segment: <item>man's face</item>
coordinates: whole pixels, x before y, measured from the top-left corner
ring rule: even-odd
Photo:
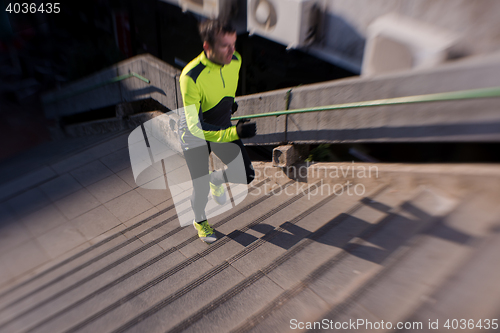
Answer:
[[[213,46],[205,42],[203,46],[208,59],[213,62],[222,65],[226,65],[230,63],[232,59],[233,54],[235,51],[236,33],[220,33],[215,36],[214,46]]]

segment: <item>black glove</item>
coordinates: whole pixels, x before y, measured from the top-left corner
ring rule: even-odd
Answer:
[[[238,107],[238,105],[235,101],[232,106],[232,114],[233,114],[237,111]]]
[[[236,125],[237,135],[238,133],[239,138],[250,138],[256,135],[256,123],[252,123],[246,124],[245,123],[251,121],[248,119],[240,119]]]

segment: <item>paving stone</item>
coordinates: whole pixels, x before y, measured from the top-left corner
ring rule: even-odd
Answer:
[[[13,212],[11,207],[6,203],[4,202],[5,203],[0,203],[0,226],[5,223],[10,221],[15,220],[15,216]]]
[[[87,187],[88,191],[95,197],[103,204],[111,200],[115,199],[123,194],[132,190],[132,188],[121,179],[117,176],[113,174]]]
[[[125,222],[150,209],[153,208],[153,205],[143,198],[139,193],[134,190],[126,193],[121,196],[114,199],[106,203],[105,205],[121,222]]]
[[[97,207],[100,203],[94,196],[90,194],[88,190],[84,188],[62,199],[55,202],[55,204],[58,208],[65,216],[67,219],[71,220],[86,212],[87,212]]]
[[[214,266],[215,266],[221,263],[225,260],[242,251],[246,247],[241,244],[235,241],[231,241],[227,243],[219,250],[214,251],[206,255],[204,258]]]
[[[18,297],[30,292],[38,287],[50,282],[55,278],[73,269],[103,253],[127,240],[127,238],[121,234],[119,236],[106,242],[86,253],[71,260],[61,267],[51,268],[58,263],[75,255],[88,248],[93,242],[93,240],[84,243],[45,264],[38,267],[33,272],[37,274],[44,272],[48,269],[51,269],[48,274],[45,274],[17,289],[4,298],[6,302],[14,300]],[[123,253],[119,250],[104,258],[113,260],[117,254],[119,256],[133,250],[133,244],[129,244],[123,251]],[[143,244],[137,240],[136,245]],[[99,261],[106,263],[106,259]]]
[[[54,170],[60,175],[65,173],[70,172],[83,166],[96,160],[111,152],[108,151],[98,151],[100,150],[95,148],[93,149],[83,151],[56,163],[52,164],[51,167]]]
[[[141,271],[134,276],[107,290],[97,295],[90,300],[81,304],[77,307],[70,310],[64,313],[60,316],[36,329],[35,332],[50,332],[59,331],[64,329],[68,329],[77,323],[82,321],[87,317],[101,310],[137,288],[151,279],[160,274],[164,271],[164,267],[174,265],[185,258],[176,251],[165,258],[159,261],[146,269]],[[143,261],[137,261],[134,265],[139,266]],[[130,266],[133,262],[126,263]],[[159,251],[157,247],[155,251]],[[146,257],[152,255],[145,255]]]
[[[372,276],[382,267],[375,263],[363,259],[363,256],[349,256],[334,266],[322,277],[311,286],[316,293],[330,303],[330,306],[335,305],[342,301],[371,276]],[[356,225],[355,220],[359,221],[357,229],[362,230],[366,224],[363,220],[352,217],[350,217],[345,221],[332,230],[332,236],[337,238],[343,235],[345,239],[341,242],[346,242],[351,236],[349,232],[355,233]],[[318,239],[318,242],[325,242],[329,241],[333,244],[338,243],[340,239],[336,240],[327,234],[323,237]],[[386,195],[383,195],[375,201],[370,202],[370,205],[376,204],[378,208],[381,208],[380,201],[386,201],[391,198]],[[382,243],[375,241],[379,246],[374,245],[373,250],[369,250],[367,246],[358,250],[372,252],[380,247]],[[386,212],[393,211],[394,202],[387,201],[392,205],[387,206]],[[403,214],[398,218],[403,221],[409,220],[408,214]],[[259,326],[261,331],[265,331],[267,327],[263,324]],[[394,246],[385,246],[388,251],[393,251]],[[393,222],[398,227],[406,229],[402,224]],[[361,214],[355,214],[358,216],[367,216],[364,212],[360,211]],[[281,321],[283,328],[286,321],[283,317]],[[421,201],[426,201],[425,194],[424,197],[420,196]],[[382,230],[381,234],[387,234],[387,230]],[[308,260],[302,260],[303,263],[307,264]],[[413,218],[415,219],[415,215],[409,214]],[[296,270],[300,275],[301,270]],[[343,227],[346,231],[341,231]],[[381,251],[379,255],[384,255]],[[295,302],[293,298],[290,302]]]
[[[95,332],[96,328],[99,331],[109,331],[123,324],[123,318],[132,319],[143,311],[181,288],[194,280],[212,268],[206,261],[200,259],[146,291],[126,304],[122,305],[118,308],[95,321],[81,330],[81,332]],[[206,283],[198,287],[199,299],[191,299],[188,294],[182,298],[188,297],[194,305],[186,307],[176,302],[172,304],[176,312],[181,311],[185,313],[189,313],[191,308],[197,307],[196,304],[202,304],[206,302],[206,298],[217,292],[217,289],[225,289],[225,284],[232,284],[237,275],[233,279],[229,279],[230,275],[226,274],[221,274],[217,281],[209,280],[214,282],[210,288],[205,288],[203,293],[203,286],[207,287]],[[134,286],[142,285],[146,283],[140,275],[136,275],[135,280],[128,281]],[[166,320],[177,318],[175,315],[171,316],[171,311],[162,312],[161,317],[166,316]],[[139,328],[139,332],[151,332],[148,327]],[[156,266],[160,273],[165,272],[165,268],[161,268],[161,266]],[[159,326],[155,329],[161,329],[162,333],[168,328]],[[142,326],[141,322],[138,326]],[[137,330],[134,326],[133,330]]]
[[[83,187],[69,174],[64,174],[39,186],[39,187],[52,201],[56,201],[64,197],[81,189]]]
[[[42,264],[27,272],[17,275],[15,283],[16,285],[30,280],[32,277],[44,272],[52,267],[58,263],[89,247],[89,243],[84,243],[65,253],[61,256],[54,260],[49,260]],[[50,279],[50,276],[46,276],[36,279],[13,291],[2,297],[1,302],[6,305],[24,295],[34,289],[38,286],[43,284]]]
[[[113,228],[89,240],[89,243],[92,245],[96,244],[118,233],[120,233],[121,234],[120,238],[124,241],[128,240],[127,239],[126,237],[122,236],[123,235],[122,231],[126,229],[126,226],[120,223],[120,224]]]
[[[157,188],[159,185],[162,188],[166,188],[167,180],[161,168],[156,168],[150,167],[140,173],[135,181],[136,184],[140,187],[148,188],[150,187]],[[182,171],[178,177],[183,175]]]
[[[349,314],[342,314],[334,318],[324,317],[329,320],[334,320],[334,322],[339,322],[349,328],[343,331],[350,331],[355,330],[355,332],[374,332],[373,325],[375,323],[380,323],[383,319],[376,316],[366,309],[358,304],[352,304],[349,308]],[[342,323],[347,323],[350,325],[344,324]]]
[[[184,193],[174,197],[174,205],[178,224],[183,227],[187,226],[191,226],[194,219],[194,213],[191,206],[191,196],[188,192],[184,192]],[[210,219],[210,223],[212,223],[213,219]]]
[[[128,138],[131,132],[130,130],[122,134],[103,143],[102,146],[108,148],[109,151],[114,152],[121,150],[127,147],[128,147]]]
[[[379,317],[389,320],[398,320],[406,318],[422,301],[422,297],[427,297],[448,278],[450,273],[454,271],[473,250],[468,244],[472,241],[467,241],[467,233],[457,238],[457,232],[454,227],[459,226],[464,222],[459,220],[462,214],[454,214],[447,218],[445,223],[439,225],[428,235],[422,236],[422,240],[418,242],[408,255],[397,265],[397,269],[393,269],[386,274],[382,280],[367,291],[359,300],[360,304]],[[477,224],[468,223],[461,225],[465,228],[466,224],[471,231],[485,226],[493,220],[487,219],[478,219]],[[426,212],[430,215],[436,211],[442,211],[443,205],[436,204]],[[424,193],[423,199],[428,199],[432,193]],[[458,222],[453,216],[459,216]]]
[[[167,184],[173,193],[174,192],[173,188],[179,188],[181,191],[192,190],[193,186],[191,177],[188,171],[186,174],[187,166],[183,166],[185,167],[180,167],[172,171],[168,172],[166,179],[167,179]],[[159,171],[162,172],[164,171]]]
[[[193,241],[178,250],[186,256],[186,257],[190,257],[207,249],[210,245],[204,242],[197,238]],[[198,237],[197,231],[195,230],[193,226],[187,226],[181,233],[185,236],[185,240],[190,237],[194,236]],[[170,248],[172,245],[168,238],[166,241],[160,243],[161,246],[166,249]],[[183,241],[182,239],[179,243]]]
[[[176,246],[190,238],[196,235],[197,237],[197,233],[193,226],[189,226],[182,228],[182,230],[172,235],[164,241],[157,243],[164,249],[168,249],[174,246]],[[193,251],[189,252],[184,250],[189,247],[184,247],[179,250],[188,258],[199,251]],[[201,243],[197,245],[200,250],[205,249],[208,245],[200,240],[195,240]],[[174,220],[174,226],[176,223]]]
[[[316,210],[301,220],[296,222],[296,225],[284,224],[283,226],[287,231],[283,232],[238,260],[231,264],[246,276],[251,275],[255,270],[263,268],[285,252],[304,238],[304,235],[308,232],[313,232],[332,219],[337,219],[341,221],[349,217],[341,213],[349,207],[353,207],[357,203],[357,199],[353,197],[343,196],[333,198],[330,202]],[[353,234],[350,232],[344,233],[345,242],[351,239]],[[358,220],[353,217],[350,223],[354,223]],[[341,235],[342,231],[337,232],[331,231],[337,235]],[[287,220],[278,220],[283,223]],[[367,225],[364,221],[362,225]],[[349,226],[348,221],[345,225]],[[352,214],[358,214],[357,211]],[[339,227],[337,225],[334,230]]]
[[[41,183],[51,178],[56,176],[53,170],[47,167],[43,167],[18,178],[13,179],[5,183],[0,186],[0,200],[4,200],[8,198],[24,191],[29,188],[36,186]]]
[[[130,157],[129,153],[128,148],[124,148],[105,156],[100,159],[101,162],[113,172],[116,173],[123,170],[131,165]]]
[[[218,231],[227,235],[237,229],[241,229],[251,222],[258,218],[264,214],[274,209],[281,204],[285,202],[290,198],[283,195],[278,195],[264,201],[253,207],[248,210],[249,214],[243,214],[239,217],[232,220],[231,223],[227,223],[217,228]],[[277,218],[278,214],[282,213],[286,215],[286,209],[288,208],[292,209],[291,204],[280,211],[273,215],[270,219]]]
[[[362,246],[349,252],[354,255],[344,259],[331,268],[329,272],[312,284],[311,288],[320,295],[325,296],[325,300],[333,302],[337,301],[337,294],[344,294],[344,290],[351,284],[357,280],[362,279],[363,275],[368,275],[367,271],[373,267],[377,268],[380,266],[363,258],[369,255],[365,253],[373,253],[378,248],[367,246],[370,243],[366,243],[364,247]],[[316,241],[323,242],[339,248],[345,247],[351,239],[365,230],[370,224],[366,221],[353,217],[348,217],[328,233]],[[381,255],[384,253],[377,251]]]
[[[0,267],[3,269],[0,269],[0,291],[7,287],[8,287],[8,283],[13,279],[13,276],[10,271],[8,266],[5,262],[3,256],[0,256]]]
[[[153,208],[147,210],[143,213],[140,214],[136,216],[131,219],[124,222],[123,223],[126,227],[130,227],[135,225],[137,223],[141,222],[145,219],[149,218],[159,212],[159,210],[157,207],[153,207]]]
[[[315,291],[331,304],[334,305],[340,302],[373,275],[382,268],[381,263],[403,243],[407,239],[408,235],[412,235],[418,225],[406,217],[401,215],[388,217],[389,224],[376,234],[353,250],[349,251],[351,255],[343,259],[311,285],[311,289]],[[353,219],[348,219],[345,223],[341,224],[337,230],[339,231],[338,235],[345,234],[345,230],[355,232],[364,228],[362,224],[357,225],[349,222]]]
[[[10,251],[2,253],[3,262],[8,268],[12,276],[16,277],[28,271],[33,269],[42,264],[48,261],[50,258],[41,246],[36,241],[32,240],[33,241],[28,241],[19,246],[10,249]]]
[[[349,256],[334,265],[308,287],[312,290],[331,306],[335,306],[346,299],[353,292],[381,270],[382,266],[362,258],[355,256]]]
[[[66,252],[55,259],[49,261],[35,268],[31,274],[22,278],[22,282],[30,277],[41,273],[53,267],[59,263],[77,254],[86,249],[90,246],[90,242],[85,242]],[[33,290],[37,286],[41,285],[50,280],[50,275],[37,279],[32,283],[27,285],[25,289],[21,288],[17,290],[19,296],[27,291],[25,290]],[[63,269],[68,270],[70,265],[66,265]],[[55,274],[60,274],[61,270],[56,270]],[[16,297],[12,297],[13,300]]]
[[[140,194],[151,203],[155,206],[156,206],[166,201],[171,198],[171,195],[169,190],[154,190],[150,189],[138,188],[137,191]]]
[[[99,161],[94,161],[90,163],[74,170],[70,173],[82,186],[86,187],[113,174],[111,170]]]
[[[150,228],[154,228],[144,235],[139,238],[144,244],[154,241],[156,241],[163,236],[173,230],[179,227],[178,221],[171,221],[165,224],[160,227],[157,227],[158,224],[163,222],[174,214],[173,212],[169,212],[145,223],[139,227],[126,233],[127,237],[132,237],[132,235],[138,235],[144,231]]]
[[[22,193],[11,199],[7,201],[7,203],[11,209],[15,212],[17,216],[24,216],[49,204],[51,204],[46,194],[42,192],[39,188],[35,188]]]
[[[127,237],[129,233],[130,234],[136,235],[143,232],[147,229],[154,227],[161,223],[173,224],[175,228],[179,226],[178,222],[170,221],[174,217],[176,216],[175,210],[172,206],[168,206],[169,209],[165,211],[164,210],[160,211],[157,207],[148,211],[145,213],[141,214],[142,218],[135,218],[125,223],[133,227],[134,228],[127,232]],[[168,220],[170,222],[165,222]],[[130,222],[134,221],[135,223]]]
[[[131,332],[164,332],[171,328],[184,319],[190,314],[208,304],[215,298],[235,285],[243,280],[243,276],[232,267],[229,267],[191,291],[174,302],[164,307],[159,311],[136,325],[129,330]],[[141,295],[141,299],[150,301],[149,297],[150,293]],[[150,300],[156,302],[162,298],[160,294]],[[154,304],[152,301],[150,304]]]
[[[318,318],[318,315],[328,310],[328,305],[316,294],[306,288],[291,300],[283,305],[279,310],[275,310],[265,319],[248,332],[285,332],[291,330],[295,330],[306,324],[298,324],[309,322],[320,321],[324,318]]]
[[[51,166],[57,173],[62,174],[77,169],[77,168],[96,160],[115,152],[127,146],[123,146],[123,137],[127,137],[122,135],[117,138],[105,141],[69,157],[68,157],[63,160],[53,164]]]
[[[152,247],[134,257],[134,260],[127,261],[115,267],[96,278],[74,288],[47,304],[38,307],[33,311],[23,317],[23,322],[19,323],[17,327],[24,329],[31,327],[36,327],[38,332],[43,331],[48,332],[60,330],[62,326],[70,327],[77,321],[82,319],[82,314],[95,312],[97,308],[102,308],[103,305],[112,303],[132,291],[139,285],[161,274],[161,271],[158,266],[154,272],[148,268],[138,273],[141,278],[140,280],[134,277],[124,281],[120,286],[116,285],[104,292],[99,294],[94,298],[71,310],[63,314],[55,320],[48,323],[42,329],[38,323],[42,320],[63,310],[70,306],[79,300],[114,281],[127,272],[131,271],[146,262],[151,258],[163,252],[159,247]],[[174,265],[184,260],[183,256],[177,253],[173,253],[162,261],[163,265]]]
[[[4,222],[0,227],[0,253],[9,251],[32,238],[32,236],[28,229],[18,220],[11,220],[8,222]]]
[[[36,237],[43,234],[48,231],[68,221],[67,219],[59,210],[54,204],[51,204],[21,219],[22,223],[28,228],[33,236]]]
[[[413,252],[400,263],[397,270],[393,270],[381,281],[368,290],[357,300],[358,304],[378,318],[395,323],[405,319],[422,301],[424,296],[426,296],[444,281],[448,274],[454,270],[470,249],[460,245],[433,238],[423,244],[419,244],[418,250]],[[353,316],[349,310],[345,314]]]
[[[87,333],[96,332],[112,332],[113,328],[114,329],[120,326],[118,325],[123,322],[124,318],[133,318],[137,313],[137,309],[145,306],[145,302],[139,298],[135,298],[123,304],[116,310],[113,311],[105,316],[106,319],[99,319],[95,322],[93,322],[77,331],[82,333],[89,332]],[[40,330],[40,333],[50,333],[50,330]],[[69,322],[64,322],[62,327],[68,326]],[[83,318],[76,316],[77,320]],[[144,331],[149,333],[148,330]]]
[[[268,277],[285,289],[289,288],[304,278],[313,270],[332,256],[342,251],[337,248],[324,244],[316,243],[312,243],[301,251],[296,254],[291,258],[283,263],[272,271],[267,274]]]
[[[98,206],[98,207],[82,215],[71,221],[71,225],[72,223],[84,237],[88,240],[92,239],[112,229],[121,224],[121,223],[106,207],[102,206]]]
[[[311,231],[304,228],[297,224],[290,224],[286,222],[281,223],[285,229],[285,230],[279,232],[278,236],[268,241],[271,243],[279,247],[287,250],[291,248],[296,244],[303,239],[308,237],[312,231],[313,232],[317,228],[313,228]],[[309,228],[312,223],[308,223],[307,224],[305,220],[302,224],[303,225]]]
[[[175,205],[172,197],[169,197],[167,200],[156,205],[154,206],[161,211],[165,209],[172,209],[175,213]]]
[[[44,250],[51,258],[55,258],[63,254],[67,251],[86,242],[87,240],[79,231],[73,223],[67,222],[60,226],[55,228],[44,234],[36,238],[37,241]]]
[[[498,301],[500,298],[500,288],[498,288],[498,282],[500,279],[500,266],[491,263],[498,262],[498,254],[500,250],[500,238],[493,236],[488,239],[482,244],[476,248],[476,253],[469,259],[467,263],[463,266],[434,294],[426,298],[419,310],[410,317],[412,321],[428,322],[429,320],[434,323],[437,319],[442,326],[449,319],[472,319],[477,324],[481,319],[484,326],[484,319],[491,318],[498,318]]]
[[[37,304],[58,293],[62,290],[68,288],[73,288],[74,284],[86,278],[92,274],[114,263],[125,256],[129,253],[141,247],[143,243],[136,241],[128,244],[126,248],[121,248],[107,256],[97,261],[93,261],[90,263],[78,260],[75,262],[79,265],[86,264],[85,269],[81,269],[61,279],[58,279],[56,283],[53,283],[53,279],[47,279],[44,284],[39,284],[36,286],[44,286],[40,289],[34,287],[21,295],[28,295],[29,297],[23,299],[8,308],[13,313],[20,313],[32,308]],[[128,260],[128,264],[135,264],[134,260]],[[49,309],[46,308],[42,311],[50,311],[51,306],[47,305]],[[4,319],[5,313],[0,313]],[[86,246],[90,246],[87,241]],[[96,278],[100,281],[100,276]],[[38,311],[39,306],[36,307]]]
[[[138,187],[138,186],[135,181],[133,174],[132,168],[130,167],[128,167],[118,172],[116,172],[117,177],[118,176],[127,183],[130,187],[134,188],[134,189]]]
[[[247,277],[251,275],[256,271],[266,266],[272,262],[276,257],[286,252],[285,249],[275,245],[271,243],[265,243],[263,244],[235,262],[232,263],[232,266],[236,268],[240,272]]]
[[[284,291],[268,278],[264,276],[224,303],[219,307],[207,314],[203,318],[187,328],[183,332],[227,332],[241,324],[245,319],[252,315],[274,298]]]

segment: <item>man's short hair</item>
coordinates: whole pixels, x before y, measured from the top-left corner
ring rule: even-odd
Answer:
[[[213,20],[205,20],[199,24],[199,30],[202,41],[203,42],[207,41],[209,45],[213,46],[215,42],[215,38],[217,34],[222,33],[235,33],[236,31],[229,22],[225,22],[220,20],[215,19]]]

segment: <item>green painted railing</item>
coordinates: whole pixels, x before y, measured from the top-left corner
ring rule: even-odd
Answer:
[[[114,83],[133,77],[137,78],[149,84],[150,80],[134,72],[130,72],[129,74],[121,75],[105,81],[85,88],[77,90],[72,92],[47,101],[45,102],[48,104],[54,103],[74,96],[88,91],[93,90],[106,85]]]
[[[495,97],[500,97],[500,87],[495,87],[491,88],[488,88],[465,90],[450,92],[418,95],[383,99],[366,101],[337,104],[332,105],[288,110],[264,113],[232,117],[231,120],[249,119],[265,117],[287,115],[311,112],[339,110],[355,108],[396,105],[428,102],[447,101],[473,99]]]

